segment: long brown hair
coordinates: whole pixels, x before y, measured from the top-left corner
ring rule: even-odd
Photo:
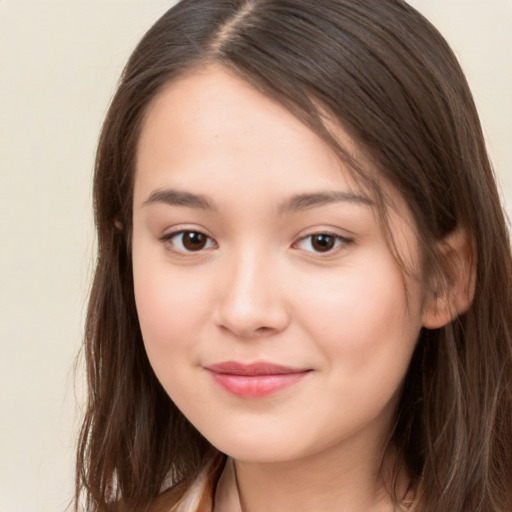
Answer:
[[[470,238],[476,267],[475,296],[470,308],[443,329],[422,330],[404,384],[391,442],[398,453],[396,472],[403,464],[421,501],[421,512],[504,512],[512,509],[512,261],[507,229],[474,102],[460,66],[443,37],[418,12],[400,0],[184,0],[168,11],[147,33],[130,57],[103,126],[97,154],[94,184],[94,203],[98,240],[98,259],[87,317],[85,343],[89,391],[87,409],[79,441],[76,481],[76,508],[83,502],[88,512],[112,510],[112,503],[121,500],[128,510],[145,510],[168,479],[173,482],[192,480],[214,450],[181,414],[158,383],[145,354],[134,301],[130,246],[134,161],[141,125],[148,105],[166,83],[190,69],[211,63],[221,65],[283,105],[334,146],[341,158],[351,159],[336,143],[325,124],[326,115],[347,129],[384,178],[400,192],[414,216],[428,274],[442,274],[442,255],[436,252],[438,242],[462,226]],[[352,160],[354,173],[383,200],[378,184]]]

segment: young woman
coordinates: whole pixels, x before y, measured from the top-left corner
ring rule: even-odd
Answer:
[[[98,151],[94,188],[99,253],[87,320],[86,345],[90,396],[78,450],[76,505],[88,511],[188,511],[243,512],[308,510],[358,512],[402,510],[424,512],[504,512],[512,509],[512,421],[511,254],[507,231],[473,100],[459,65],[444,39],[420,14],[399,0],[182,0],[149,30],[130,58],[104,124]]]

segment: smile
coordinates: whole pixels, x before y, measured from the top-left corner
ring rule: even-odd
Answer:
[[[269,363],[262,363],[244,364],[236,362],[226,362],[204,367],[212,376],[215,382],[230,394],[245,398],[259,398],[271,395],[293,385],[301,380],[311,371],[308,369],[299,369],[286,367]]]

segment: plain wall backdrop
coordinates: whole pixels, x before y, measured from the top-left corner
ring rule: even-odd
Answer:
[[[63,512],[73,494],[75,442],[83,397],[83,374],[79,371],[76,388],[73,365],[80,346],[87,296],[94,264],[94,239],[91,210],[91,180],[95,148],[100,126],[124,63],[142,34],[173,2],[150,0],[68,0],[54,1],[0,0],[0,421],[0,512]],[[474,93],[505,200],[512,204],[512,76],[512,0],[413,0],[413,4],[436,25],[452,45],[460,59]]]

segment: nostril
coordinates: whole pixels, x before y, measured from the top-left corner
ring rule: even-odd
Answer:
[[[279,328],[264,326],[253,328],[249,326],[239,325],[233,325],[222,323],[218,325],[224,332],[233,334],[238,337],[246,339],[269,336],[275,333],[279,332]]]
[[[275,330],[270,327],[267,327],[263,326],[258,328],[255,330],[255,333],[260,334],[266,334],[271,332]]]

